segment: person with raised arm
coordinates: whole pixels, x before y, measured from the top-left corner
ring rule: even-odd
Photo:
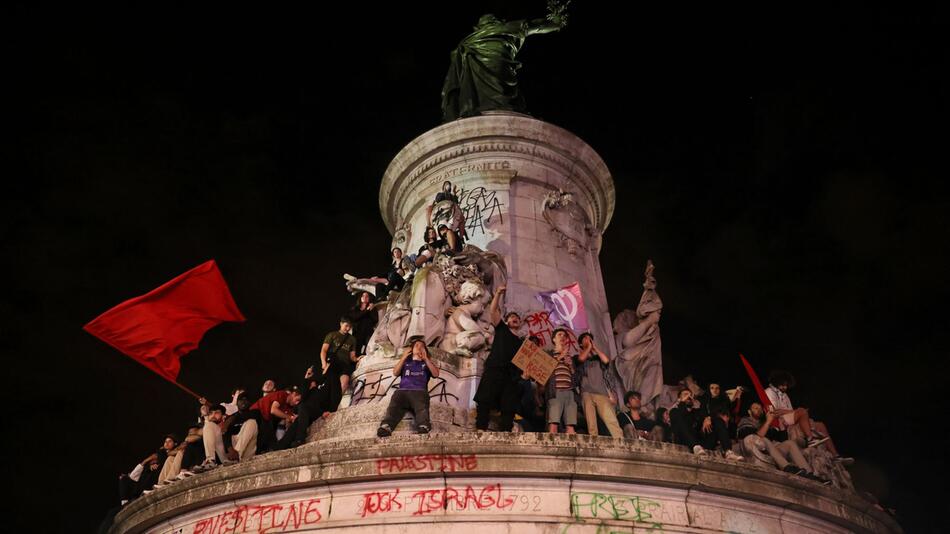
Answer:
[[[429,410],[430,399],[428,389],[428,380],[439,376],[439,368],[431,359],[428,349],[423,338],[413,336],[408,346],[404,348],[400,357],[393,369],[393,375],[400,377],[399,387],[392,396],[386,414],[377,431],[379,437],[388,437],[407,412],[412,412],[417,430],[420,434],[427,434],[431,429]]]

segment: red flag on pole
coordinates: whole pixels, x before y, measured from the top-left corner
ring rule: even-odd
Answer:
[[[214,260],[210,260],[145,294],[122,303],[107,311],[82,328],[176,385],[180,366],[180,358],[197,347],[206,331],[224,321],[244,322],[245,318],[238,309]],[[182,388],[196,396],[187,388]]]
[[[772,405],[757,375],[746,358],[740,353],[739,355],[746,370],[753,384],[753,386],[763,406],[766,410]]]

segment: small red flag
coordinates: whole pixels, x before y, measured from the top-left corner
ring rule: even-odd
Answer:
[[[740,353],[739,355],[746,370],[752,382],[758,396],[763,406],[766,410],[772,405],[757,375],[746,358]]]
[[[244,322],[245,318],[238,309],[214,260],[210,260],[145,294],[122,303],[107,311],[83,327],[88,332],[175,384],[180,368],[180,358],[197,347],[206,331],[224,321]]]

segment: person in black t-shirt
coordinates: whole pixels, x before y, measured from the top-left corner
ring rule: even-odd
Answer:
[[[474,397],[477,404],[476,415],[476,430],[487,430],[491,409],[501,410],[500,431],[511,432],[514,416],[520,404],[521,389],[519,382],[522,371],[510,362],[524,341],[514,333],[521,327],[521,318],[516,312],[510,312],[501,320],[500,302],[506,290],[506,286],[500,286],[495,290],[489,310],[491,322],[495,325],[495,334],[490,353],[485,361],[485,368]]]
[[[663,441],[662,431],[662,427],[657,426],[656,422],[641,413],[641,401],[642,397],[639,392],[631,390],[626,393],[624,397],[626,410],[619,411],[617,418],[622,428],[624,437],[630,439],[649,439],[657,441]]]
[[[352,327],[352,334],[356,341],[356,352],[357,356],[364,355],[368,351],[367,343],[374,331],[378,321],[378,310],[375,309],[374,297],[369,292],[363,291],[358,294],[356,304],[346,313],[346,317],[350,319]]]
[[[419,250],[415,261],[417,268],[421,268],[434,259],[435,255],[448,245],[444,240],[439,238],[435,228],[429,226],[425,228],[424,237],[425,244]]]
[[[251,457],[256,453],[257,447],[258,422],[256,416],[257,412],[253,412],[248,408],[252,405],[246,393],[241,392],[237,397],[235,402],[238,411],[226,417],[224,424],[223,441],[228,459],[234,461],[241,461]]]

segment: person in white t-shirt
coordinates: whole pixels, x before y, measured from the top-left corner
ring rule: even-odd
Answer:
[[[804,435],[807,447],[813,447],[829,441],[829,437],[815,431],[807,409],[802,407],[794,408],[786,391],[795,385],[795,378],[786,371],[776,370],[771,373],[769,379],[769,386],[765,392],[772,406],[772,413],[778,417],[780,428],[784,430],[792,426],[797,425]]]

